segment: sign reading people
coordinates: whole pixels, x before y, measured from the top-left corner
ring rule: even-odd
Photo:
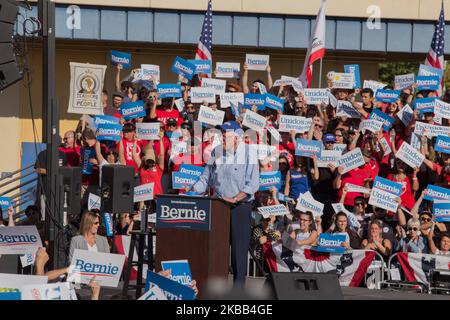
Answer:
[[[67,281],[76,283],[89,284],[93,277],[95,277],[95,281],[99,283],[102,287],[117,287],[119,282],[125,260],[125,255],[105,253],[88,251],[88,250],[75,249],[69,268]]]
[[[175,281],[183,285],[189,286],[192,281],[192,276],[188,260],[174,260],[170,261],[161,261],[162,270],[164,271],[171,270],[171,273],[169,277],[170,280]]]
[[[398,158],[404,162],[409,166],[414,169],[420,167],[425,158],[425,156],[424,155],[420,153],[420,151],[414,148],[409,144],[407,142],[403,142],[399,150],[397,151],[396,156]]]
[[[268,55],[247,54],[246,55],[245,62],[248,66],[248,70],[255,70],[264,71],[266,70],[269,63],[270,56]]]
[[[131,59],[131,53],[122,52],[113,50],[110,50],[110,64],[116,66],[120,64],[122,65],[123,69],[129,69],[131,66],[132,57]]]
[[[239,77],[240,69],[240,65],[241,64],[237,63],[217,62],[216,65],[216,74],[215,74],[217,78],[237,78]]]
[[[85,64],[70,62],[70,95],[69,100],[68,113],[98,115],[103,115],[102,95],[106,66],[102,65]]]
[[[351,170],[359,167],[365,165],[365,162],[361,151],[360,148],[356,148],[351,151],[341,156],[338,160],[338,166],[342,166],[344,169],[342,173],[342,174],[346,173]]]
[[[27,254],[35,254],[40,246],[42,247],[41,239],[37,230],[36,226],[17,226],[15,227],[8,227],[0,228],[0,255],[5,254],[5,255],[10,254],[18,255]]]

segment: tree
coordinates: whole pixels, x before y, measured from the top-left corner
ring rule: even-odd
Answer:
[[[381,63],[379,66],[379,78],[381,82],[394,86],[394,79],[396,75],[401,75],[411,73],[417,75],[419,68],[420,63],[410,62],[392,62],[388,63]]]

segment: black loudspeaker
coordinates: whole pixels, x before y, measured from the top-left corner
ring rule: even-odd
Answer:
[[[343,300],[343,296],[337,274],[317,273],[306,273],[274,272],[269,275],[266,283],[272,290],[273,295],[272,298],[278,300]]]
[[[134,178],[135,174],[134,167],[119,165],[106,165],[102,167],[101,196],[101,204],[102,212],[115,213],[130,213],[133,211],[134,203]]]
[[[75,218],[80,215],[81,209],[81,186],[82,182],[81,167],[59,167],[59,174],[63,176],[63,181],[64,189],[67,195],[67,199],[68,213]]]
[[[22,79],[22,75],[18,68],[15,58],[15,55],[12,43],[12,39],[14,32],[14,25],[18,12],[18,6],[16,1],[6,0],[0,0],[0,90],[2,90]]]

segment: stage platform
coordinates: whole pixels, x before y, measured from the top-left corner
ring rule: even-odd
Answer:
[[[436,294],[423,294],[414,292],[389,289],[374,290],[370,290],[366,288],[359,288],[341,287],[343,292],[344,300],[450,300],[450,295]],[[246,288],[247,294],[255,299],[264,299],[265,292],[264,287],[265,278],[261,277],[248,277],[246,281]],[[101,299],[110,300],[113,295],[121,294],[122,284],[120,283],[118,288],[113,289],[111,288],[102,288],[101,293]],[[232,277],[230,277],[228,282],[224,288],[222,282],[222,290],[231,289],[232,285]],[[89,292],[83,290],[82,296],[87,298]],[[134,298],[135,292],[131,290],[127,293]]]

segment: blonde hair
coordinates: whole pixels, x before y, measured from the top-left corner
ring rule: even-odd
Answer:
[[[420,228],[420,221],[417,219],[414,218],[410,219],[407,223],[407,228],[416,227]]]
[[[80,230],[79,230],[81,235],[84,235],[89,232],[97,217],[98,218],[100,223],[100,215],[94,212],[90,211],[89,211],[85,213],[84,213],[81,219],[80,226]]]

